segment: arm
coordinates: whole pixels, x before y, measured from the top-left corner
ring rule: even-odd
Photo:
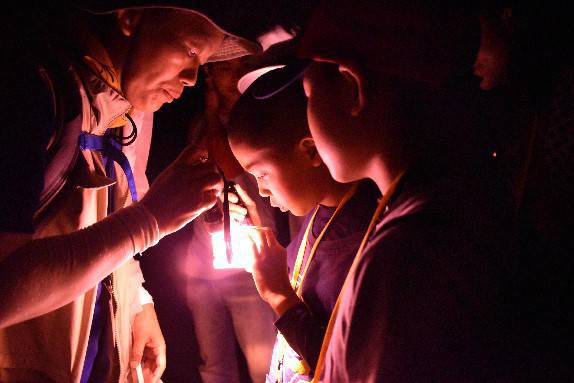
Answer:
[[[254,249],[255,257],[253,268],[253,275],[256,285],[261,297],[269,304],[279,317],[275,324],[277,328],[285,337],[291,347],[313,368],[316,364],[326,327],[309,309],[299,298],[290,285],[288,272],[286,251],[276,240],[271,230],[264,228],[256,242],[261,244],[259,249]]]
[[[212,164],[197,164],[197,159],[205,154],[188,147],[176,161],[161,174],[141,202],[119,211],[88,228],[65,235],[28,241],[0,261],[0,327],[8,326],[59,308],[90,288],[130,257],[156,243],[162,236],[176,231],[214,204],[222,186],[220,178]],[[4,234],[0,248],[5,248],[10,237]]]
[[[291,347],[301,356],[302,356],[313,371],[316,366],[326,329],[326,323],[323,323],[318,317],[314,315],[303,302],[295,305],[283,313],[275,323],[276,328],[281,332]]]
[[[135,254],[158,242],[160,234],[154,217],[141,205],[137,204],[122,210],[87,228],[70,234],[29,241],[0,261],[0,327],[5,327],[43,314],[56,309],[70,302],[76,297],[95,285],[113,270]]]

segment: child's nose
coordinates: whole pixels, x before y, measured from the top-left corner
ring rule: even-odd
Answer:
[[[258,185],[258,187],[259,193],[261,197],[270,197],[271,193],[265,188]]]

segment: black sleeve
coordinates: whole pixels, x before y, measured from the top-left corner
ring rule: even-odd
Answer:
[[[0,168],[2,172],[2,183],[0,189],[0,231],[33,233],[33,215],[38,206],[39,199],[43,186],[43,174],[45,166],[47,145],[54,128],[54,122],[51,92],[39,73],[37,65],[25,61],[17,64],[2,62],[0,78],[2,86],[0,92],[0,117],[2,125],[0,129]]]
[[[308,308],[303,302],[287,310],[275,323],[276,328],[281,332],[293,350],[303,357],[313,372],[318,359],[326,329],[326,325],[319,320]]]
[[[286,311],[275,323],[275,327],[281,332],[292,349],[305,359],[312,371],[314,371],[320,351],[323,339],[326,329],[326,325],[318,318],[313,313],[306,304],[301,303]],[[287,261],[290,266],[290,278],[292,275],[292,268],[295,263],[300,243],[303,239],[305,230],[313,213],[311,211],[302,222],[299,231],[287,248]]]

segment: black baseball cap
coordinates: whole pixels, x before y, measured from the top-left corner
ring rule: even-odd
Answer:
[[[271,66],[263,67],[248,73],[241,78],[238,83],[238,88],[241,93],[247,93],[256,100],[264,100],[272,97],[280,93],[302,78],[308,65],[313,61],[307,60],[292,59],[284,64],[279,64]]]

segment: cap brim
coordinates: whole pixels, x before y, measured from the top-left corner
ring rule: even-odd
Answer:
[[[227,34],[226,35],[220,47],[208,60],[208,62],[213,62],[224,61],[233,59],[262,52],[261,46],[246,39],[223,32]]]
[[[238,89],[241,83],[244,92],[248,92],[254,99],[263,100],[270,98],[280,93],[298,80],[302,78],[307,68],[312,61],[310,60],[293,60],[285,65],[278,65],[270,67],[261,68],[251,72],[242,77],[238,84]]]
[[[249,72],[240,78],[237,84],[237,89],[242,95],[255,81],[266,73],[270,71],[285,67],[285,65],[273,65],[271,66],[263,67]]]

